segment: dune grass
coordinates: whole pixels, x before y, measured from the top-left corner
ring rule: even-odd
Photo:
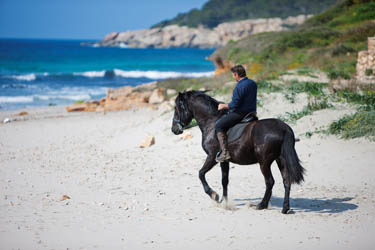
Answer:
[[[342,101],[350,103],[357,104],[358,106],[357,112],[351,115],[346,115],[338,120],[331,123],[327,131],[328,133],[338,135],[343,138],[346,139],[362,137],[365,137],[375,142],[375,90],[369,90],[365,91],[362,93],[358,93],[344,90],[336,93],[335,97]]]
[[[374,110],[370,111],[359,111],[352,115],[347,115],[334,122],[330,125],[328,129],[328,133],[338,135],[342,138],[349,139],[361,137],[365,137],[370,140],[375,141],[375,111]]]
[[[298,112],[294,112],[290,113],[291,112],[286,112],[287,117],[281,117],[280,119],[284,121],[294,123],[301,118],[305,116],[310,115],[315,111],[325,109],[334,107],[333,106],[333,105],[329,103],[327,98],[323,98],[323,99],[320,100],[320,99],[312,101],[311,101],[305,106],[304,106],[302,110]]]

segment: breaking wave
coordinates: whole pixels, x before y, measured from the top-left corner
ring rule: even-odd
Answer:
[[[131,71],[126,71],[118,69],[114,69],[115,76],[119,76],[129,78],[139,78],[160,79],[174,78],[185,77],[190,77],[194,78],[201,77],[206,77],[213,76],[215,72],[188,72],[160,71],[137,71],[139,70]]]
[[[14,75],[2,76],[5,78],[10,78],[19,81],[29,81],[48,79],[57,79],[70,78],[73,76],[92,78],[97,78],[101,77],[110,78],[116,77],[129,78],[146,78],[154,80],[160,79],[177,78],[188,78],[209,77],[214,75],[214,72],[186,72],[164,71],[152,71],[154,70],[146,71],[135,70],[127,71],[119,69],[115,69],[113,70],[89,71],[84,72],[64,73],[46,73],[38,74],[34,73],[22,75]]]
[[[34,81],[36,79],[36,75],[33,73],[29,74],[21,75],[11,75],[7,77],[17,80],[24,81]]]

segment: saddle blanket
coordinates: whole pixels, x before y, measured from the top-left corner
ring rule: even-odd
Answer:
[[[240,138],[246,126],[253,121],[254,121],[258,120],[257,113],[255,112],[251,112],[245,116],[240,123],[237,124],[228,130],[227,133],[228,143],[234,142]]]
[[[227,133],[228,143],[234,142],[234,141],[238,140],[241,136],[245,127],[250,123],[252,122],[248,122],[246,123],[241,123],[237,124],[228,130]]]

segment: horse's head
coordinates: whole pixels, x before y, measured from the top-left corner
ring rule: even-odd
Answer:
[[[185,127],[189,125],[193,118],[193,114],[192,113],[189,109],[187,99],[187,93],[185,92],[183,93],[179,93],[175,101],[175,109],[172,126],[172,132],[177,135],[182,133]]]

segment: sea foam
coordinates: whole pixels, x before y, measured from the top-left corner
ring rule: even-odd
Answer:
[[[175,78],[184,77],[206,77],[213,76],[215,72],[188,72],[160,71],[126,71],[118,69],[114,69],[115,76],[119,76],[127,78],[139,78],[160,79]]]
[[[12,75],[8,77],[18,80],[25,81],[34,81],[36,79],[36,75],[33,73],[29,74],[21,75]]]
[[[92,78],[93,77],[104,77],[106,72],[107,71],[103,70],[101,71],[94,71],[80,72],[72,73],[75,75],[83,76]]]
[[[91,78],[108,77],[112,77],[135,78],[146,78],[155,80],[158,79],[178,78],[183,77],[191,78],[204,77],[209,77],[214,75],[214,72],[186,72],[164,71],[152,71],[154,70],[146,71],[137,70],[127,71],[119,69],[115,69],[113,70],[90,71],[82,72],[74,72],[73,75],[76,76],[81,76]],[[53,77],[58,77],[58,78],[66,76],[68,74],[58,73],[52,74],[48,73],[38,74],[30,73],[32,74],[20,75],[11,75],[7,77],[22,81],[34,81],[39,76],[40,78],[48,76]]]
[[[33,102],[33,97],[31,96],[0,96],[0,103],[28,103]]]

